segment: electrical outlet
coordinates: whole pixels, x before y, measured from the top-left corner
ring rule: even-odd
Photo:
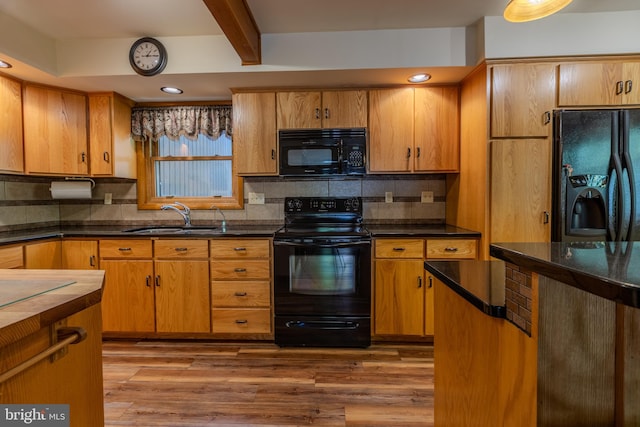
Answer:
[[[112,204],[112,193],[105,193],[104,196],[104,203],[105,205],[109,205]]]
[[[421,203],[433,203],[434,201],[433,191],[422,191],[421,196]]]
[[[385,192],[385,203],[393,203],[393,193],[391,192]]]
[[[265,200],[264,193],[261,193],[249,192],[248,203],[251,204],[264,204]]]

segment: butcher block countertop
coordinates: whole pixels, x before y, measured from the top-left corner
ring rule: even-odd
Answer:
[[[0,269],[0,347],[13,343],[47,326],[96,304],[100,303],[104,278],[104,271],[73,270],[26,270]]]

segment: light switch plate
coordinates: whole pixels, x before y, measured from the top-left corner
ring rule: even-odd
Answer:
[[[385,203],[393,203],[393,193],[391,192],[385,192]]]
[[[264,193],[261,193],[249,192],[248,203],[251,204],[264,204],[265,200]]]
[[[422,191],[421,196],[421,203],[433,203],[434,201],[433,191]]]

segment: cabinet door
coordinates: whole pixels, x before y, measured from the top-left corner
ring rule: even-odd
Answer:
[[[26,173],[45,174],[77,174],[86,175],[88,171],[87,134],[87,105],[86,96],[78,93],[33,86],[26,86],[24,92],[24,127],[25,169]]]
[[[551,195],[551,142],[547,139],[496,140],[491,142],[491,242],[550,242],[550,229],[549,218]]]
[[[422,260],[383,260],[375,260],[375,333],[381,335],[423,335],[424,323],[424,264]]]
[[[97,256],[98,252],[98,242],[89,240],[64,240],[62,243],[62,269],[74,269],[97,270],[98,268]]]
[[[0,76],[0,117],[3,117],[0,121],[0,171],[23,173],[23,158],[22,117],[22,99],[21,86],[20,82]]]
[[[210,332],[209,261],[186,261],[164,260],[155,262],[156,328],[157,332],[185,332],[189,333]]]
[[[234,131],[233,139],[234,161],[239,175],[277,175],[278,171],[277,164],[277,154],[276,145],[277,141],[276,120],[276,97],[274,92],[266,92],[264,93],[242,93],[233,95],[233,109]]]
[[[559,65],[559,90],[558,103],[559,107],[570,106],[586,106],[617,105],[622,103],[621,96],[624,90],[622,74],[622,64],[618,62],[604,62],[600,63],[583,63],[563,64]]]
[[[367,123],[367,92],[363,90],[357,91],[328,91],[322,93],[322,128],[345,128],[366,127]]]
[[[543,64],[530,64],[496,65],[492,67],[491,84],[492,91],[491,104],[491,137],[546,137],[550,136],[551,113],[555,105],[556,77],[556,65],[549,63]]]
[[[107,95],[95,95],[91,94],[88,99],[89,105],[89,132],[90,154],[90,170],[92,175],[96,176],[103,175],[108,176],[113,174],[111,159],[112,157],[112,124],[113,120],[112,113],[112,98]]]
[[[623,104],[630,105],[640,105],[640,61],[635,62],[627,62],[623,64],[623,69],[622,76],[624,81],[623,92]]]
[[[25,269],[61,269],[61,241],[59,240],[52,241],[44,242],[25,245],[24,249],[25,259]]]
[[[23,245],[17,246],[4,247],[0,248],[0,269],[23,268],[24,266],[24,254]]]
[[[457,87],[434,87],[432,88],[421,88],[415,89],[415,158],[414,171],[433,171],[454,172],[459,169],[459,95]]]
[[[318,128],[322,127],[322,115],[321,92],[277,92],[277,123],[278,129],[291,129]]]
[[[101,267],[105,272],[105,281],[102,298],[103,324],[103,331],[122,332],[154,332],[155,328],[153,275],[153,262],[149,260],[101,260]]]
[[[414,128],[414,92],[412,88],[404,88],[402,89],[389,89],[373,90],[369,92],[369,172],[410,172],[413,164]]]
[[[424,334],[433,336],[435,333],[434,323],[435,323],[434,309],[435,305],[434,294],[434,285],[436,278],[431,275],[427,273],[425,293],[424,308],[424,316],[425,320],[424,327]],[[442,307],[439,309],[447,309]]]

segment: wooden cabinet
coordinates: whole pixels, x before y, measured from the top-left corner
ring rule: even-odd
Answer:
[[[135,146],[131,134],[131,108],[132,102],[126,98],[116,93],[90,93],[88,97],[89,121],[90,175],[95,176],[104,176],[126,178],[136,178],[136,161]]]
[[[622,105],[635,105],[640,104],[640,61],[605,61],[601,62],[586,62],[559,64],[559,90],[558,103],[559,107],[572,106],[599,106]]]
[[[556,83],[556,63],[525,63],[523,64],[498,64],[491,67],[491,136],[495,138],[506,137],[551,137],[551,114],[555,105]]]
[[[271,283],[271,241],[267,239],[215,239],[210,242],[211,262],[211,300],[212,332],[217,333],[246,334],[272,334]]]
[[[160,240],[154,241],[155,258],[154,265],[155,272],[156,324],[156,332],[199,333],[210,333],[210,310],[208,240],[176,239]]]
[[[61,263],[63,269],[75,269],[98,270],[98,240],[79,240],[63,239],[61,245]]]
[[[551,143],[549,139],[507,139],[491,141],[491,239],[495,242],[550,242],[551,178]]]
[[[347,90],[343,91],[333,91],[277,92],[277,125],[279,129],[326,128],[340,128],[367,127],[367,92],[363,90]]]
[[[428,88],[377,89],[369,91],[369,172],[376,173],[449,172],[456,172],[459,168],[459,93],[457,87],[434,87]]]
[[[376,239],[374,244],[375,250],[374,269],[375,273],[374,298],[374,335],[407,335],[420,336],[424,335],[424,244],[424,239]]]
[[[260,93],[237,93],[232,95],[234,131],[233,139],[234,159],[238,175],[278,175],[276,115],[276,97],[275,92],[262,92]]]
[[[0,269],[24,268],[24,253],[22,245],[16,245],[14,246],[0,247]]]
[[[20,82],[0,75],[0,117],[3,117],[0,121],[0,172],[7,173],[23,173],[24,169],[24,160],[22,128],[23,124],[22,119],[22,88]]]
[[[99,241],[100,255],[100,266],[105,272],[105,282],[103,290],[102,307],[103,332],[155,332],[155,313],[152,250],[152,240],[128,240],[103,240]]]
[[[24,246],[25,266],[26,269],[58,269],[62,267],[61,252],[61,242],[59,238],[54,240],[27,244]]]
[[[26,85],[23,94],[25,170],[29,174],[63,174],[84,175],[88,174],[87,123],[87,98],[85,94],[62,89],[43,87],[32,85]]]

